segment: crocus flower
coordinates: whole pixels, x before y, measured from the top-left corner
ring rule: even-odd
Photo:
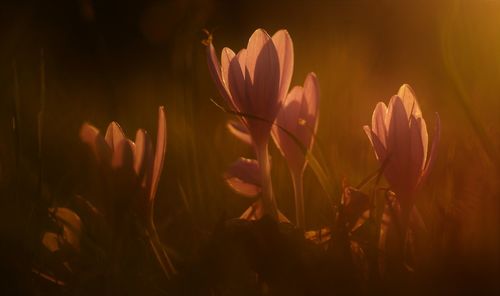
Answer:
[[[403,213],[408,214],[411,209],[415,192],[427,176],[435,160],[440,133],[440,124],[439,117],[436,112],[436,129],[431,150],[428,153],[428,136],[426,124],[414,93],[409,85],[403,84],[396,95],[391,98],[387,107],[382,101],[376,105],[372,118],[372,127],[364,126],[365,131],[375,151],[375,155],[384,168],[384,174],[392,188],[399,198]]]
[[[153,217],[154,202],[159,181],[163,166],[166,149],[167,133],[165,108],[161,106],[158,111],[158,126],[156,147],[154,151],[151,140],[145,130],[140,129],[136,132],[135,143],[127,138],[119,124],[115,122],[111,122],[108,127],[104,138],[98,129],[87,123],[82,126],[80,132],[80,137],[83,142],[89,145],[98,162],[109,174],[109,178],[113,180],[114,191],[121,193],[132,193],[135,200],[131,201],[137,215],[146,226],[146,230],[149,236],[151,245],[167,277],[174,274],[175,270],[162,246],[155,228]],[[113,196],[117,199],[121,196]]]
[[[302,180],[307,161],[305,155],[312,147],[314,140],[314,136],[317,130],[318,118],[319,86],[317,78],[314,73],[309,73],[306,78],[303,86],[296,86],[289,92],[284,105],[277,117],[276,124],[273,128],[272,132],[273,138],[282,155],[285,157],[291,174],[294,187],[297,226],[304,227],[305,223],[303,192],[303,187]]]
[[[274,199],[270,177],[270,168],[268,150],[268,145],[271,128],[287,94],[293,70],[293,46],[291,38],[286,30],[280,30],[271,37],[262,29],[257,29],[249,39],[247,48],[241,50],[236,54],[229,48],[223,48],[220,63],[216,56],[215,49],[211,43],[207,47],[207,54],[209,70],[216,85],[232,111],[238,113],[244,126],[248,129],[255,149],[262,174],[264,212],[278,220],[277,206]]]

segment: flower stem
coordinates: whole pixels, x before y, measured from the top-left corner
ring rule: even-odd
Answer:
[[[305,229],[305,212],[304,208],[303,185],[303,174],[301,173],[296,174],[292,173],[292,179],[295,197],[296,223],[298,228]]]
[[[263,213],[271,216],[274,220],[278,221],[278,213],[277,206],[276,202],[274,198],[272,185],[271,178],[271,169],[268,151],[268,142],[266,142],[261,145],[258,145],[256,148],[257,159],[260,167],[262,183],[262,195]]]
[[[156,258],[162,269],[167,279],[170,279],[176,274],[176,270],[166,252],[161,242],[158,234],[155,227],[153,219],[151,219],[147,231],[148,236],[150,245],[154,253]]]

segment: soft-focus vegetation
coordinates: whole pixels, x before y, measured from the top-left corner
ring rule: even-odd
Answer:
[[[499,293],[500,259],[500,116],[500,0],[395,1],[385,0],[284,1],[172,0],[125,1],[109,0],[31,0],[27,1],[3,1],[0,8],[0,294],[143,295],[290,295],[379,294],[494,295]],[[307,74],[313,70],[320,84],[319,122],[312,155],[329,175],[326,187],[309,166],[304,172],[305,229],[267,219],[256,222],[236,220],[255,200],[235,193],[225,182],[224,173],[239,156],[253,157],[253,149],[233,136],[226,127],[228,120],[237,118],[212,103],[225,104],[208,71],[206,54],[207,30],[218,54],[223,47],[243,48],[256,28],[266,28],[270,34],[285,28],[293,38],[295,63],[291,86],[302,85]],[[403,83],[412,85],[427,123],[430,145],[435,125],[434,112],[441,117],[441,137],[434,166],[414,201],[427,230],[415,245],[411,270],[398,275],[399,265],[384,277],[372,248],[365,248],[358,238],[373,238],[377,225],[368,223],[357,231],[338,227],[338,212],[332,209],[331,202],[349,198],[356,214],[366,205],[361,201],[368,195],[377,207],[378,224],[384,219],[384,205],[395,201],[391,192],[376,189],[390,186],[384,178],[373,175],[380,166],[362,126],[371,124],[372,111],[379,100],[387,103]],[[87,122],[104,130],[110,121],[117,121],[130,138],[139,127],[148,131],[156,143],[157,106],[165,106],[167,117],[167,145],[164,166],[154,204],[155,239],[141,224],[136,213],[123,206],[122,220],[110,223],[102,209],[106,207],[100,170],[88,146],[81,142],[80,129]],[[280,211],[294,223],[295,219],[294,192],[286,161],[271,143],[273,189]],[[168,280],[158,262],[170,257],[178,272]],[[118,236],[120,249],[112,241]],[[123,196],[134,195],[125,189]],[[361,192],[352,188],[361,184]]]

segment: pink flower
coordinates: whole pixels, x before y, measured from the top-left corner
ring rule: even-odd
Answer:
[[[317,78],[314,73],[309,73],[306,78],[303,86],[295,86],[288,95],[284,105],[277,117],[275,126],[273,126],[272,133],[274,141],[287,162],[291,174],[294,187],[296,216],[297,226],[301,227],[305,227],[305,220],[303,190],[303,175],[306,165],[306,154],[312,147],[317,128],[319,111],[318,107],[319,99],[319,86]]]
[[[80,131],[80,137],[82,141],[90,146],[98,162],[105,172],[105,176],[111,180],[111,192],[115,198],[131,195],[134,199],[130,201],[133,209],[144,224],[145,230],[152,249],[159,263],[167,278],[173,277],[176,271],[161,243],[155,227],[153,214],[154,210],[154,202],[165,157],[167,136],[166,114],[163,105],[158,109],[158,124],[156,149],[153,150],[153,145],[146,131],[140,129],[136,132],[135,143],[127,138],[118,123],[114,122],[109,123],[104,139],[98,129],[85,122]],[[107,212],[113,214],[114,208]],[[118,207],[119,211],[124,208]],[[124,201],[114,201],[119,203]],[[109,217],[111,221],[115,219]],[[123,213],[114,213],[118,215]]]
[[[271,128],[288,91],[293,71],[293,46],[291,38],[286,30],[281,30],[275,33],[272,38],[262,29],[258,29],[253,33],[248,42],[247,48],[242,49],[236,54],[230,49],[226,47],[222,51],[220,64],[216,56],[215,49],[211,43],[207,48],[208,62],[210,72],[221,94],[225,99],[232,110],[250,116],[242,118],[242,122],[248,129],[252,137],[253,142],[257,145],[268,140]],[[262,119],[251,119],[252,116]]]
[[[436,112],[436,129],[431,150],[428,153],[428,134],[426,124],[414,93],[409,85],[405,84],[400,87],[397,95],[393,96],[390,101],[388,107],[382,102],[378,103],[373,113],[372,120],[372,127],[364,126],[365,131],[372,144],[377,158],[384,167],[384,175],[400,199],[402,205],[412,204],[411,198],[417,189],[427,177],[435,159],[440,135],[440,124],[439,117]],[[401,200],[403,198],[411,199],[405,201]]]
[[[293,46],[291,38],[286,30],[280,30],[271,37],[262,29],[258,29],[253,33],[248,42],[247,48],[241,50],[236,54],[229,48],[222,49],[221,64],[217,58],[214,47],[210,42],[207,48],[207,54],[209,70],[220,92],[232,110],[240,114],[240,118],[245,128],[237,128],[241,131],[248,130],[251,138],[244,141],[253,143],[261,173],[262,187],[262,212],[269,215],[275,219],[279,219],[278,211],[272,188],[268,149],[268,145],[271,129],[288,91],[293,71]]]
[[[155,198],[160,176],[162,171],[166,148],[167,131],[166,128],[166,117],[164,107],[160,107],[158,113],[159,116],[156,149],[154,150],[149,136],[144,129],[140,129],[136,132],[135,143],[127,138],[119,124],[115,122],[111,122],[108,126],[104,138],[98,129],[87,123],[82,126],[80,132],[80,137],[83,142],[89,145],[99,163],[115,172],[114,174],[120,176],[119,185],[126,185],[136,184],[141,188],[144,195],[140,203],[144,210],[149,210]]]
[[[317,130],[319,110],[318,111],[319,93],[319,86],[317,78],[314,73],[309,73],[306,78],[303,86],[295,86],[289,93],[283,107],[277,117],[276,124],[273,128],[273,139],[281,153],[286,159],[292,175],[302,175],[306,165],[306,160],[304,152],[290,135],[286,133],[283,129],[287,131],[297,139],[305,150],[311,150],[314,140],[314,136]]]

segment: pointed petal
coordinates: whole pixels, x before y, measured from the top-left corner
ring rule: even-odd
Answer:
[[[229,64],[228,72],[228,84],[232,99],[234,110],[240,112],[247,112],[247,105],[248,101],[245,82],[245,75],[242,71],[245,65],[240,63],[242,62],[244,63],[244,58],[246,55],[246,51],[241,50],[236,57],[237,58],[232,58]]]
[[[317,129],[318,115],[319,87],[316,75],[311,72],[307,76],[304,82],[304,86],[295,86],[288,95],[284,105],[279,112],[276,120],[276,124],[273,128],[273,138],[278,148],[287,161],[289,168],[293,175],[298,175],[304,170],[306,163],[305,150],[309,151],[312,147],[315,133]],[[300,141],[298,145],[296,141]]]
[[[110,161],[110,150],[106,142],[100,133],[98,129],[88,123],[84,123],[80,130],[80,137],[81,141],[88,145],[89,145],[97,160],[101,162],[106,162]]]
[[[115,149],[113,153],[112,158],[111,167],[114,169],[121,169],[126,172],[132,171],[134,163],[133,148],[134,143],[125,138],[119,142],[115,144]]]
[[[441,131],[441,127],[439,114],[437,112],[436,115],[436,125],[435,127],[433,141],[427,163],[421,177],[419,181],[419,186],[423,185],[422,184],[428,176],[429,173],[432,168],[434,163],[437,156],[437,152],[440,139]]]
[[[374,149],[375,155],[377,159],[382,164],[387,156],[387,152],[384,146],[376,134],[371,130],[369,126],[365,125],[363,128],[372,145]]]
[[[207,48],[207,62],[208,66],[212,79],[215,83],[220,93],[229,105],[231,100],[227,86],[224,83],[222,78],[221,67],[217,58],[213,44],[210,44]]]
[[[389,107],[391,117],[389,125],[387,144],[387,152],[390,158],[385,170],[385,174],[389,182],[395,188],[399,190],[403,189],[408,190],[410,185],[409,171],[410,159],[410,135],[409,124],[404,105],[401,98],[397,96],[394,96],[390,103],[392,102],[392,109]]]
[[[319,83],[316,75],[314,72],[310,72],[307,76],[304,83],[304,96],[307,103],[307,107],[309,118],[310,116],[308,126],[315,128],[316,124],[318,120],[319,112],[319,107],[320,92]]]
[[[154,152],[152,141],[150,136],[146,133],[145,145],[144,168],[144,174],[140,180],[141,186],[145,189],[147,193],[149,193],[149,189],[151,185],[152,175],[153,174],[154,158],[155,157]]]
[[[279,91],[280,73],[280,67],[277,52],[270,36],[263,29],[257,29],[250,38],[247,46],[246,67],[245,82],[246,80],[247,99],[251,104],[251,109],[245,111],[256,116],[261,117],[271,122],[266,124],[258,123],[259,128],[254,131],[258,136],[258,138],[264,138],[267,132],[266,128],[270,128],[280,108],[280,101],[278,95]]]
[[[294,86],[287,96],[287,98],[284,105],[278,114],[276,121],[276,125],[273,126],[273,135],[275,143],[278,148],[281,152],[284,157],[285,155],[285,151],[286,147],[291,147],[292,145],[296,145],[287,133],[280,128],[282,128],[295,135],[295,131],[300,114],[300,106],[304,92],[303,87],[299,86]]]
[[[386,106],[383,102],[379,102],[376,106],[373,113],[372,118],[372,127],[373,131],[377,136],[380,141],[384,147],[386,147],[387,127],[385,122],[385,118],[388,110]]]
[[[291,38],[287,30],[280,30],[273,35],[272,39],[277,51],[280,67],[280,79],[279,98],[283,100],[286,96],[289,88],[293,72],[294,62],[294,56],[293,43]]]
[[[239,121],[234,120],[230,120],[226,125],[231,134],[232,134],[237,138],[243,142],[249,145],[252,145],[252,140],[248,130],[244,124],[243,124]]]
[[[421,117],[422,117],[422,114],[414,92],[412,88],[407,84],[403,84],[398,91],[398,96],[402,99],[407,116],[408,119],[412,113],[416,118]]]
[[[147,135],[145,130],[141,129],[140,129],[136,131],[135,143],[136,147],[134,153],[134,169],[136,173],[139,177],[143,177],[145,169],[146,147]]]
[[[416,186],[421,175],[425,162],[425,155],[426,147],[424,147],[424,140],[426,146],[427,142],[427,135],[425,131],[425,138],[422,134],[422,123],[425,128],[425,123],[421,117],[417,119],[417,118],[412,115],[410,118],[410,166],[410,171],[411,185]]]
[[[415,137],[418,136],[419,139],[416,139],[418,144],[419,144],[419,149],[421,146],[422,150],[422,156],[421,163],[419,167],[421,173],[425,169],[425,165],[427,161],[428,151],[428,135],[426,123],[423,117],[414,117],[417,124],[417,131]],[[410,125],[411,125],[413,121],[411,118]],[[413,148],[414,143],[412,139],[412,146]],[[412,129],[412,126],[409,127]]]
[[[228,85],[228,79],[227,79],[229,71],[229,66],[231,61],[235,56],[235,54],[230,48],[226,47],[222,49],[221,58],[221,76],[223,81],[226,86]]]
[[[154,159],[152,170],[152,175],[149,199],[151,201],[155,198],[158,185],[161,173],[163,169],[164,159],[166,150],[167,140],[167,128],[165,108],[162,106],[160,106],[158,112],[158,125],[155,154]]]
[[[316,75],[313,71],[307,75],[304,84],[304,96],[305,106],[303,103],[303,108],[301,116],[298,121],[300,128],[303,133],[302,138],[304,146],[311,150],[313,145],[315,136],[317,132],[317,130],[319,119],[319,104],[320,94],[319,83]]]
[[[109,124],[106,132],[105,139],[112,152],[116,151],[118,145],[124,138],[125,140],[125,135],[121,127],[117,122],[114,121]]]
[[[306,161],[304,149],[308,149],[312,135],[311,127],[306,126],[308,119],[308,113],[307,103],[304,96],[304,89],[300,86],[295,86],[290,92],[284,105],[278,115],[276,120],[276,124],[273,128],[273,135],[276,145],[286,160],[289,168],[292,174],[298,176],[305,168]]]

